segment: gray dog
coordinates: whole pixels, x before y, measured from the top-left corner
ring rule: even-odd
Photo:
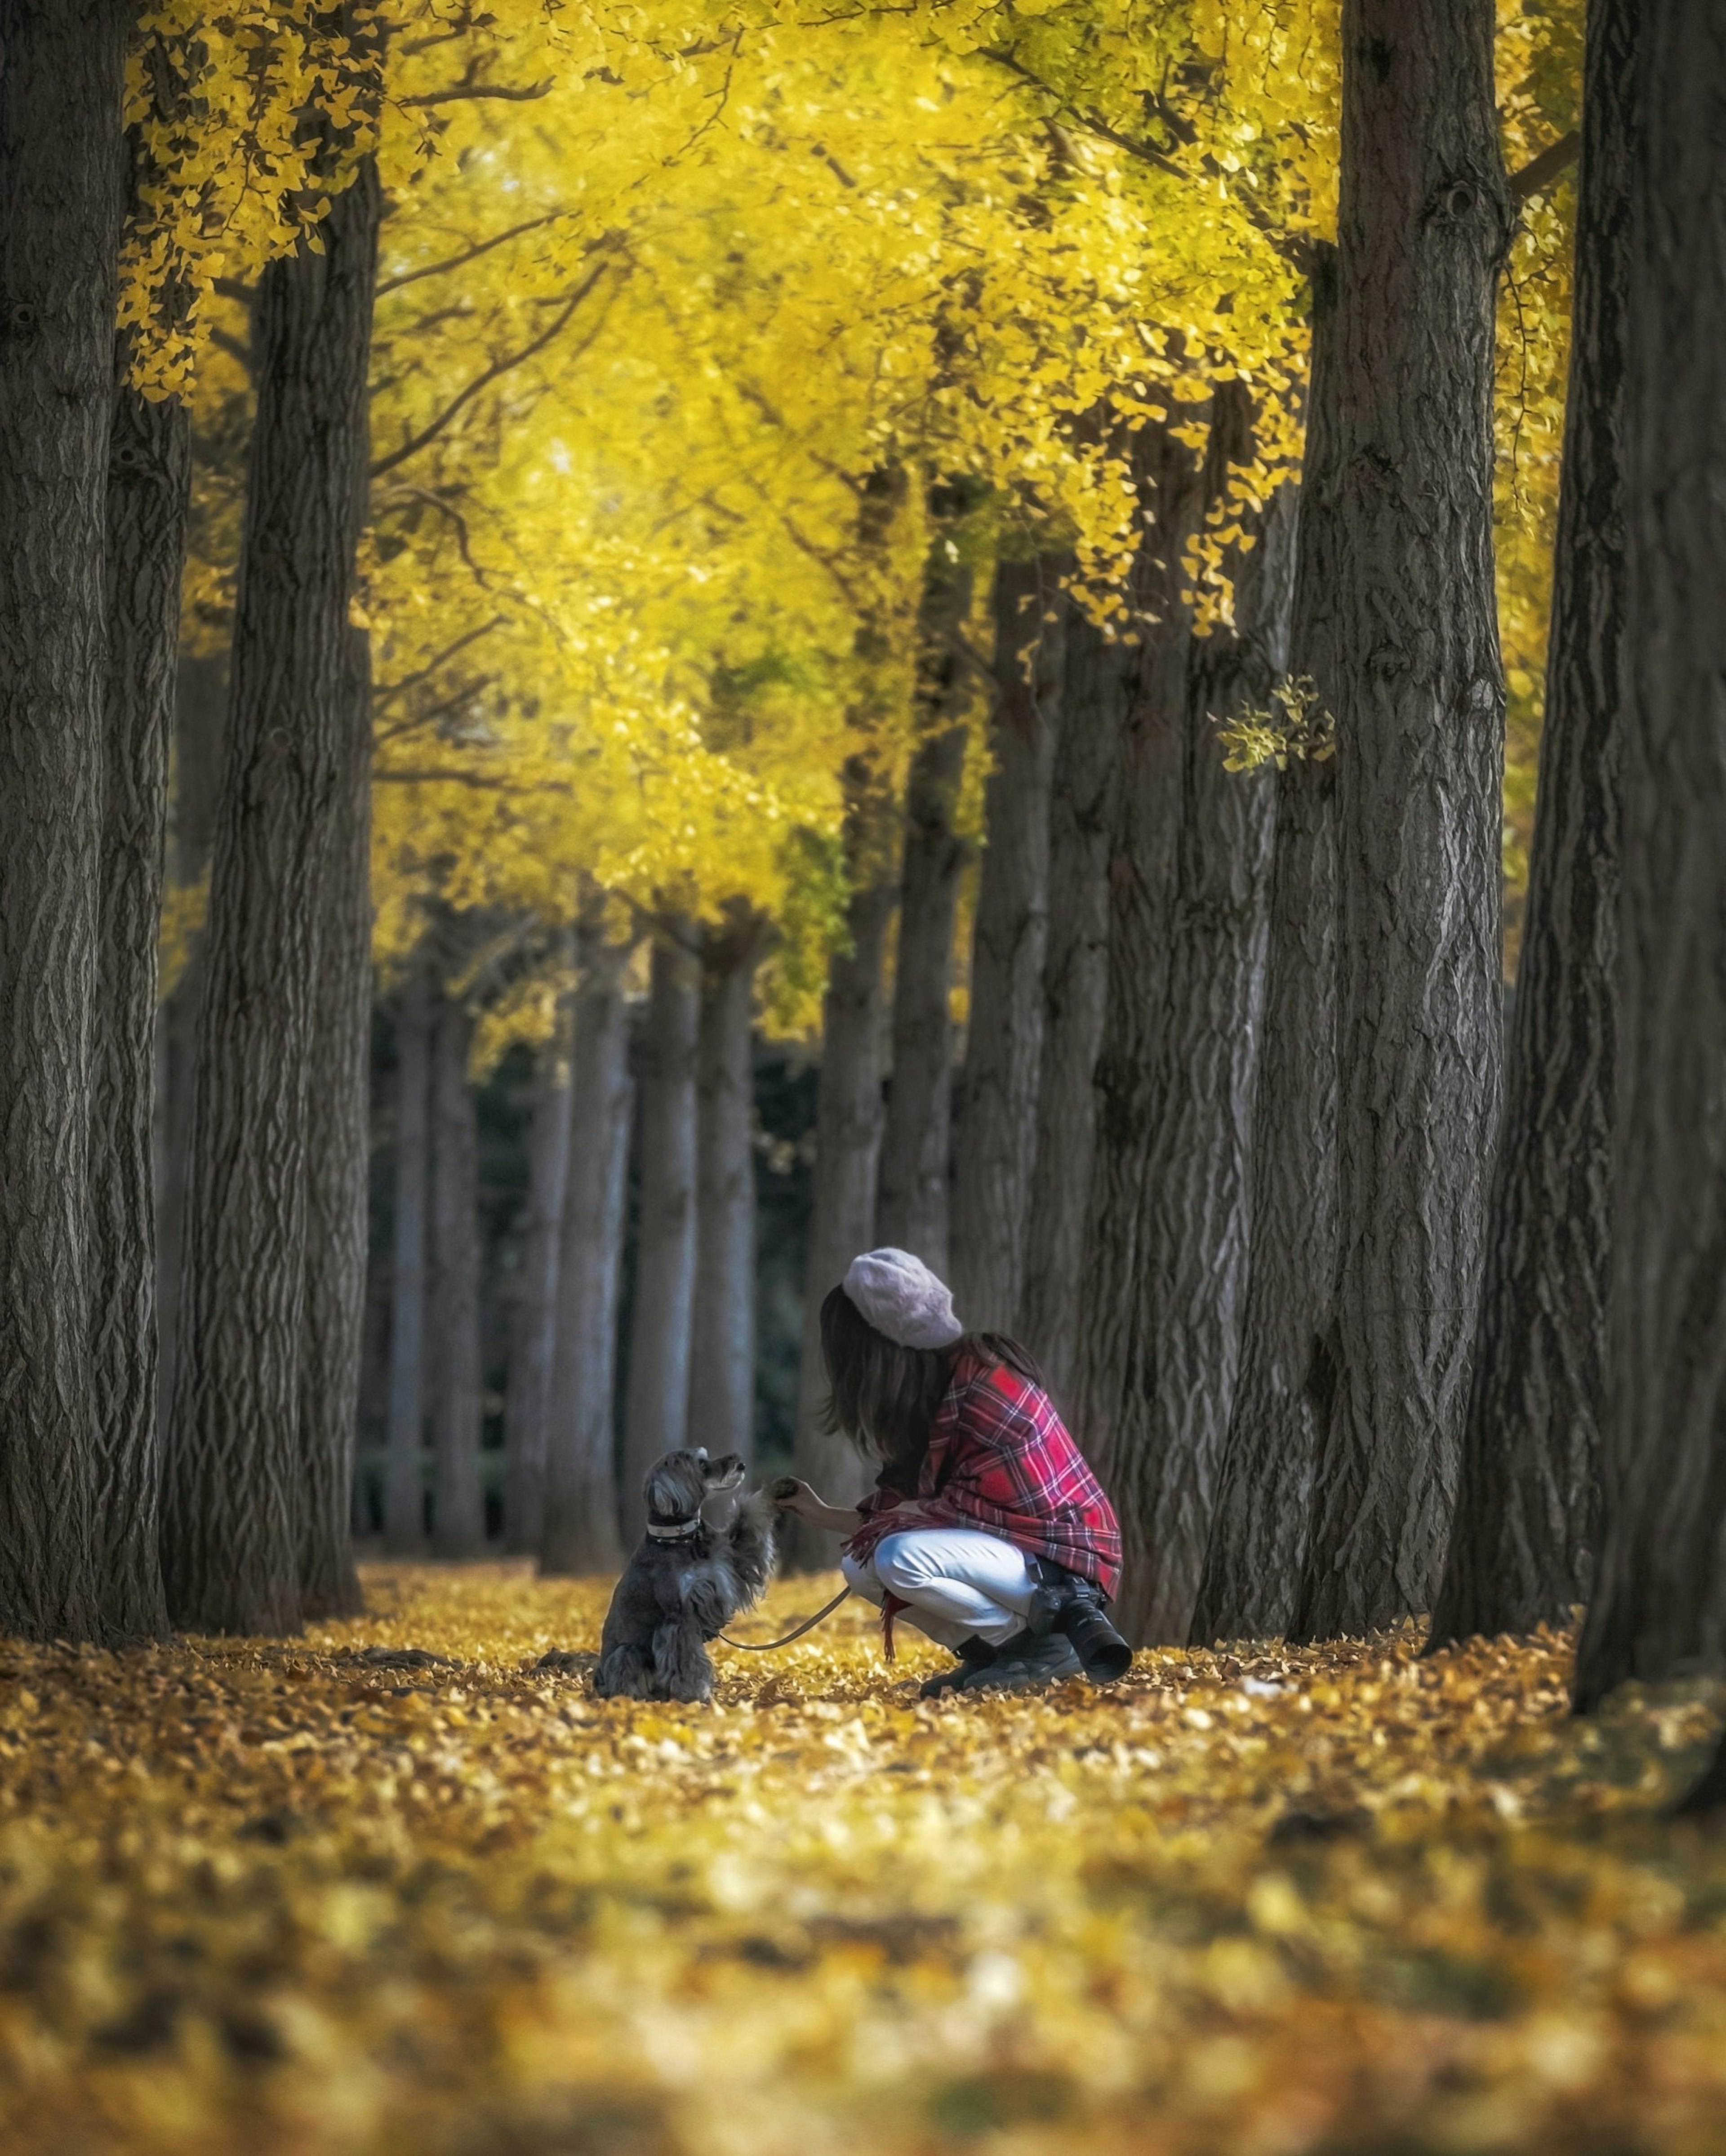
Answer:
[[[705,1702],[711,1697],[714,1672],[704,1644],[759,1600],[774,1570],[773,1505],[761,1491],[739,1496],[748,1471],[740,1456],[729,1454],[710,1461],[703,1450],[670,1451],[656,1461],[643,1486],[648,1516],[646,1534],[617,1584],[605,1622],[593,1688],[600,1696]]]

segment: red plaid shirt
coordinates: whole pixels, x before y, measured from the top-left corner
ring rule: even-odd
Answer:
[[[987,1532],[1093,1582],[1111,1599],[1119,1585],[1122,1541],[1114,1510],[1044,1390],[1007,1367],[969,1354],[960,1361],[935,1418],[914,1494],[879,1487],[860,1503],[867,1523],[845,1544],[846,1554],[863,1563],[888,1535],[925,1527],[958,1527]],[[916,1498],[916,1514],[892,1516],[908,1494]]]

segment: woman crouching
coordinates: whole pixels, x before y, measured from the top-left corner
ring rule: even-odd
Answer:
[[[1031,1356],[1005,1336],[965,1332],[945,1286],[915,1256],[887,1247],[858,1257],[821,1308],[821,1343],[830,1390],[822,1423],[880,1465],[874,1490],[853,1510],[827,1505],[802,1481],[778,1502],[807,1523],[845,1536],[842,1570],[853,1591],[882,1607],[888,1655],[896,1613],[958,1656],[957,1668],[923,1685],[924,1697],[952,1689],[1028,1688],[1084,1675],[1103,1681],[1124,1674],[1131,1652],[1105,1615],[1120,1574],[1121,1538],[1114,1511],[1043,1389]]]

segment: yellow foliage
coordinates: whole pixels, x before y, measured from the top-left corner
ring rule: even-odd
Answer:
[[[965,2148],[1021,2156],[1375,2148],[1540,2152],[1606,2144],[1679,2156],[1713,2147],[1726,2100],[1726,1844],[1659,1821],[1657,1806],[1693,1774],[1713,1722],[1698,1698],[1627,1699],[1586,1726],[1566,1719],[1567,1643],[1483,1644],[1422,1664],[1407,1637],[1327,1649],[1147,1653],[1119,1689],[919,1704],[913,1681],[945,1658],[909,1636],[899,1667],[881,1664],[870,1613],[843,1612],[806,1644],[762,1657],[719,1647],[720,1697],[711,1710],[594,1701],[582,1680],[535,1669],[545,1651],[596,1647],[604,1585],[540,1584],[501,1567],[370,1569],[371,1616],[283,1643],[197,1641],[120,1655],[8,1646],[0,1652],[0,2139],[108,2156],[413,2156],[572,2149],[674,2156],[929,2156]],[[750,1626],[762,1638],[827,1598],[826,1582],[785,1584]]]

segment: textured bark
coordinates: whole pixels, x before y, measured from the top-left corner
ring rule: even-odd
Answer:
[[[571,1147],[559,1265],[559,1316],[548,1435],[546,1504],[541,1570],[550,1575],[614,1571],[621,1561],[614,1411],[619,1297],[633,1088],[628,1066],[627,1009],[620,981],[627,949],[606,942],[602,924],[583,922],[577,951],[581,977],[574,1019]]]
[[[396,1031],[397,1103],[389,1383],[384,1530],[385,1548],[392,1555],[417,1554],[423,1549],[425,1539],[426,1309],[428,1285],[428,1219],[430,1171],[429,1097],[431,1004],[428,954],[423,945],[410,959],[398,1010]]]
[[[1337,487],[1306,501],[1303,537],[1329,593],[1329,666],[1318,684],[1338,722],[1339,1259],[1337,1383],[1316,1479],[1314,1531],[1289,1630],[1298,1638],[1359,1634],[1432,1604],[1452,1509],[1483,1252],[1485,1194],[1500,1091],[1503,700],[1492,557],[1492,398],[1495,278],[1512,223],[1493,98],[1491,0],[1345,0],[1337,315],[1339,367]]]
[[[1121,812],[1111,860],[1110,1000],[1099,1075],[1103,1102],[1093,1187],[1093,1230],[1085,1280],[1079,1430],[1122,1517],[1125,1562],[1117,1621],[1141,1643],[1184,1642],[1191,1625],[1237,1360],[1247,1229],[1247,1139],[1263,971],[1273,795],[1267,776],[1226,773],[1207,712],[1250,679],[1262,686],[1285,656],[1291,551],[1287,506],[1279,503],[1260,547],[1242,563],[1239,637],[1196,644],[1180,597],[1182,544],[1209,495],[1222,485],[1227,456],[1244,454],[1245,398],[1232,392],[1217,397],[1206,472],[1167,435],[1149,443],[1158,516],[1137,575],[1142,603],[1153,619],[1124,748]]]
[[[1605,1522],[1597,1583],[1580,1645],[1575,1691],[1585,1709],[1626,1678],[1651,1681],[1726,1665],[1726,18],[1703,0],[1676,0],[1644,17],[1646,131],[1634,157],[1623,465],[1629,575],[1620,945],[1620,1018],[1611,1303],[1612,1387],[1603,1429]]]
[[[832,1502],[842,1504],[861,1495],[868,1478],[864,1465],[846,1439],[822,1433],[817,1421],[827,1389],[818,1334],[820,1305],[857,1254],[874,1246],[877,1169],[883,1121],[881,1057],[885,948],[898,891],[887,870],[884,833],[891,816],[872,771],[860,757],[848,766],[848,853],[853,883],[847,912],[848,947],[832,961],[825,998],[810,1223],[805,1262],[802,1336],[794,1470]],[[783,1539],[786,1563],[817,1569],[832,1562],[832,1547],[825,1536],[793,1527]]]
[[[233,642],[229,732],[211,893],[164,1517],[164,1563],[172,1615],[189,1630],[261,1634],[294,1630],[300,1620],[300,1368],[305,1307],[306,1125],[322,909],[343,729],[342,658],[367,457],[366,377],[379,206],[376,173],[368,161],[320,228],[321,252],[306,247],[264,271],[254,328],[257,398]]]
[[[95,1541],[97,1575],[105,1629],[117,1638],[161,1637],[168,1627],[160,1568],[155,1152],[158,963],[170,760],[190,457],[189,414],[176,399],[152,404],[125,384],[125,351],[120,352],[109,465],[106,596],[108,644],[100,944],[94,1019],[90,1153],[90,1333],[96,1394]]]
[[[734,1452],[751,1460],[754,1454],[755,1329],[755,1219],[753,1127],[752,1009],[755,972],[763,947],[765,923],[747,915],[734,922],[704,932],[698,1069],[698,1237],[690,1368],[689,1426],[694,1440],[713,1453]]]
[[[1129,688],[1139,660],[1136,649],[1110,639],[1078,608],[1067,609],[1058,745],[1051,791],[1047,947],[1042,977],[1043,1039],[1018,1331],[1041,1361],[1055,1399],[1070,1410],[1076,1396],[1082,1286],[1088,1242],[1097,1114],[1096,1068],[1101,1051],[1108,997],[1110,839],[1120,775],[1119,753]]]
[[[158,1107],[157,1244],[158,1421],[164,1440],[172,1403],[183,1236],[184,1201],[192,1136],[197,1015],[202,993],[204,932],[193,936],[180,976],[159,1013],[161,1085]],[[172,829],[173,880],[182,888],[197,887],[208,873],[218,811],[223,742],[228,697],[227,656],[224,653],[199,657],[183,654],[178,662],[174,713]]]
[[[974,943],[962,1102],[955,1138],[952,1218],[952,1277],[956,1304],[967,1324],[1007,1332],[1017,1326],[1023,1282],[1044,1033],[1043,972],[1047,947],[1050,801],[1063,642],[1063,559],[1035,557],[998,565],[994,591],[996,703],[991,727],[992,767],[985,796],[986,829]]]
[[[474,1096],[468,1079],[475,1024],[463,1000],[445,990],[435,1004],[431,1040],[431,1261],[429,1286],[431,1422],[434,1463],[432,1548],[434,1554],[445,1558],[471,1558],[484,1551],[484,1524],[480,1475],[482,1412],[477,1142]]]
[[[1278,777],[1265,999],[1253,1115],[1250,1245],[1240,1363],[1193,1625],[1194,1640],[1274,1636],[1286,1629],[1306,1551],[1314,1473],[1336,1379],[1334,1302],[1337,1261],[1335,763],[1291,758]],[[1310,503],[1335,499],[1339,372],[1337,366],[1334,261],[1327,249],[1314,265],[1312,355],[1289,666],[1296,678],[1329,678],[1324,631],[1330,598],[1322,562],[1303,537]]]
[[[1564,1622],[1591,1589],[1598,1497],[1598,1419],[1606,1388],[1622,698],[1620,646],[1627,603],[1621,469],[1622,396],[1630,279],[1630,171],[1639,133],[1638,0],[1592,0],[1588,21],[1571,355],[1539,790],[1521,957],[1509,1032],[1505,1114],[1496,1167],[1457,1511],[1429,1644]]]
[[[882,1243],[911,1250],[943,1277],[947,1273],[953,1060],[950,989],[959,889],[971,849],[955,826],[970,729],[961,717],[970,700],[968,680],[954,644],[970,608],[971,577],[950,563],[939,539],[923,599],[918,696],[923,736],[912,757],[908,779],[892,1027],[892,1072],[879,1155],[876,1232]]]
[[[91,1533],[97,1401],[89,1343],[88,1157],[91,1092],[91,1009],[97,951],[105,669],[104,562],[120,196],[124,12],[107,0],[68,0],[53,10],[3,0],[0,17],[0,1634],[87,1636],[95,1621]]]
[[[643,1062],[640,1204],[626,1414],[622,1502],[627,1535],[633,1540],[645,1518],[640,1488],[653,1460],[687,1442],[696,1240],[696,1061],[700,1001],[699,965],[686,944],[667,937],[654,943]]]
[[[339,751],[329,849],[321,886],[319,968],[313,1004],[306,1143],[305,1307],[300,1404],[302,1456],[301,1603],[305,1617],[351,1616],[365,1607],[351,1550],[353,1464],[357,1428],[368,1250],[372,910],[370,885],[372,676],[369,633],[352,627],[346,631]]]
[[[571,1090],[570,1011],[567,1003],[560,1007],[556,1028],[538,1055],[529,1151],[529,1179],[520,1285],[509,1366],[504,1435],[504,1534],[505,1548],[513,1553],[538,1553],[544,1533],[546,1443],[558,1312],[557,1275],[569,1162]]]

